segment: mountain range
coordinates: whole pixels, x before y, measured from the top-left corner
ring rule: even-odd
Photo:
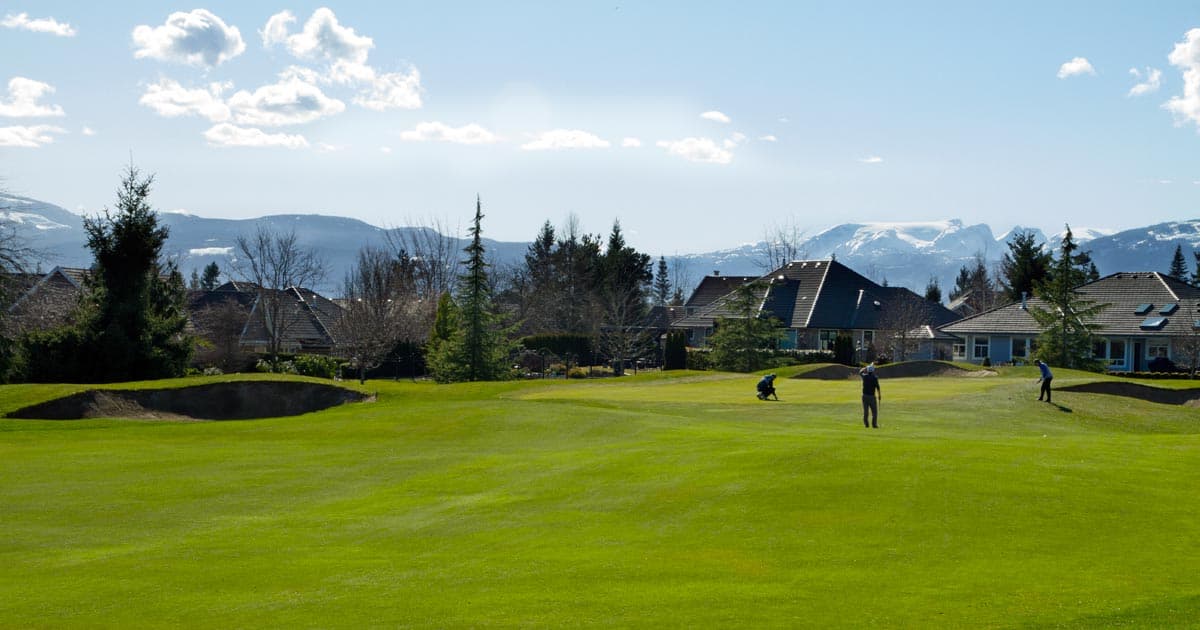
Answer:
[[[1007,243],[1013,234],[1029,229],[1016,226],[997,235],[987,224],[966,225],[958,219],[941,221],[902,223],[848,223],[796,237],[790,245],[799,258],[822,259],[833,257],[877,282],[909,287],[921,294],[931,278],[937,278],[945,294],[950,291],[961,267],[973,264],[980,255],[992,268],[1008,250]],[[273,215],[252,219],[214,219],[179,213],[160,213],[160,220],[171,232],[164,253],[176,261],[186,276],[215,260],[224,271],[232,269],[237,235],[250,234],[261,225],[276,231],[294,231],[301,245],[313,248],[328,265],[325,282],[313,289],[335,296],[362,245],[386,245],[388,234],[427,228],[380,228],[356,219],[323,215]],[[1200,219],[1160,223],[1121,231],[1082,228],[1072,230],[1075,241],[1090,251],[1101,275],[1124,271],[1166,271],[1177,245],[1181,245],[1191,271],[1196,263],[1191,251],[1200,251]],[[82,217],[53,204],[15,195],[0,195],[0,219],[10,220],[29,245],[40,252],[43,269],[55,266],[85,267],[91,264]],[[726,275],[753,275],[765,273],[774,265],[765,258],[765,243],[761,242],[718,251],[669,257],[684,268],[677,276],[694,285],[705,275],[716,272]],[[502,265],[520,263],[529,243],[483,240],[492,262]],[[1063,234],[1048,235],[1032,228],[1036,241],[1057,249]]]

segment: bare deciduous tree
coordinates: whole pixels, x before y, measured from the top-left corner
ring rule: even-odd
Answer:
[[[768,225],[765,229],[764,239],[755,263],[759,267],[768,272],[778,268],[789,262],[807,257],[807,253],[803,246],[805,242],[804,230],[792,219]]]
[[[386,241],[396,259],[409,259],[414,269],[415,290],[424,300],[435,303],[444,292],[453,292],[460,272],[460,258],[461,248],[456,230],[452,232],[443,222],[435,219],[424,225],[415,224],[412,228],[388,230],[385,234]]]
[[[287,293],[288,289],[301,287],[310,288],[325,277],[325,264],[315,252],[301,246],[294,231],[279,233],[261,225],[252,235],[239,235],[236,240],[238,256],[233,268],[244,280],[253,284],[259,296],[253,316],[261,319],[266,331],[269,354],[274,358],[282,349],[282,343],[288,331],[302,320],[303,313],[294,307],[295,300]]]
[[[882,305],[879,321],[880,334],[876,338],[876,343],[883,345],[885,350],[891,350],[893,361],[906,361],[912,353],[918,350],[922,339],[921,328],[930,322],[933,304],[906,289],[897,289]]]
[[[422,301],[416,294],[414,271],[405,261],[394,258],[387,250],[371,247],[365,247],[360,250],[356,264],[346,276],[343,289],[345,301],[339,327],[344,353],[357,369],[360,382],[364,380],[366,371],[381,365],[401,341],[418,341],[427,329]]]

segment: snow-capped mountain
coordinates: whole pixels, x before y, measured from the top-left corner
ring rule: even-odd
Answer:
[[[1063,234],[1048,236],[1039,230],[1016,226],[996,236],[987,224],[966,225],[961,220],[842,224],[807,235],[794,244],[799,258],[824,259],[833,257],[872,279],[922,292],[931,278],[936,278],[947,295],[962,266],[973,266],[980,255],[992,269],[1008,249],[1007,243],[1017,232],[1033,231],[1036,241],[1053,250],[1058,248]],[[214,261],[224,270],[230,270],[237,235],[251,233],[260,225],[279,231],[294,230],[301,244],[315,249],[328,263],[326,282],[318,290],[336,293],[347,270],[351,269],[360,246],[385,244],[387,230],[355,219],[322,215],[275,215],[243,220],[211,219],[184,213],[163,212],[159,219],[171,230],[165,253],[176,260],[186,275]],[[1118,232],[1095,228],[1072,229],[1073,239],[1091,253],[1101,275],[1123,271],[1166,271],[1177,244],[1182,246],[1190,270],[1194,264],[1191,251],[1200,251],[1200,219],[1164,223]],[[0,195],[0,219],[7,219],[32,246],[44,253],[42,267],[91,265],[81,217],[52,204],[18,196]],[[753,275],[768,272],[779,261],[767,261],[765,243],[754,243],[719,251],[679,256],[694,284],[714,270],[726,275]],[[499,242],[485,239],[490,257],[497,265],[520,263],[529,243]]]

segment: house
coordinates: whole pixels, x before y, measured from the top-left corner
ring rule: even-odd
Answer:
[[[850,334],[857,349],[869,354],[875,349],[890,353],[901,340],[914,348],[905,352],[906,358],[930,358],[949,353],[950,337],[936,331],[938,327],[959,317],[941,305],[927,301],[909,289],[881,286],[835,260],[807,260],[790,262],[766,275],[748,280],[755,283],[755,297],[759,304],[757,316],[777,318],[786,330],[780,349],[832,350],[838,334]],[[704,346],[720,318],[739,317],[730,307],[733,291],[748,282],[744,277],[722,287],[726,292],[715,299],[690,299],[687,303],[688,311],[672,328],[687,329],[692,346]],[[696,292],[715,290],[703,282]],[[710,276],[706,282],[721,278]]]
[[[284,290],[262,289],[252,284],[230,281],[211,291],[194,291],[190,293],[188,310],[200,336],[228,335],[229,323],[222,324],[222,319],[238,318],[233,321],[238,330],[237,343],[241,350],[254,353],[263,353],[269,351],[271,333],[269,323],[272,317],[281,317],[281,324],[275,327],[280,337],[279,346],[282,351],[291,353],[334,354],[338,343],[337,328],[341,320],[342,308],[333,301],[307,288],[292,287]],[[278,313],[269,305],[273,300],[278,300]]]
[[[1154,358],[1171,359],[1183,352],[1178,348],[1182,339],[1200,333],[1200,289],[1159,272],[1124,272],[1110,275],[1077,288],[1081,298],[1107,306],[1092,322],[1098,326],[1093,342],[1093,357],[1103,361],[1114,371],[1143,371]],[[941,327],[941,331],[958,337],[953,352],[955,359],[980,363],[987,359],[993,364],[1025,361],[1032,355],[1041,328],[1028,310],[1032,307],[1051,309],[1043,300],[1036,298],[987,311]]]
[[[46,274],[15,274],[9,278],[13,297],[6,307],[5,321],[9,334],[14,335],[57,328],[71,323],[85,289],[85,284],[91,272],[85,268],[56,267]]]
[[[330,354],[335,351],[338,336],[336,331],[342,309],[332,301],[308,289],[292,288],[282,291],[261,291],[254,285],[236,282],[228,282],[212,291],[188,291],[189,331],[205,340],[197,356],[202,362],[207,353],[219,352],[228,359],[219,362],[230,366],[241,363],[230,358],[238,352],[263,352],[269,345],[262,298],[267,294],[279,296],[285,323],[280,329],[282,338],[281,348],[287,352]],[[91,272],[87,269],[56,267],[48,273],[34,278],[23,276],[9,278],[15,297],[7,307],[5,322],[9,334],[17,335],[27,332],[57,328],[70,324],[86,288],[86,281]]]

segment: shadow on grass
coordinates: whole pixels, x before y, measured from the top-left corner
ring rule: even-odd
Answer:
[[[1072,409],[1063,405],[1056,403],[1051,402],[1049,403],[1060,411],[1066,413],[1073,413]]]

